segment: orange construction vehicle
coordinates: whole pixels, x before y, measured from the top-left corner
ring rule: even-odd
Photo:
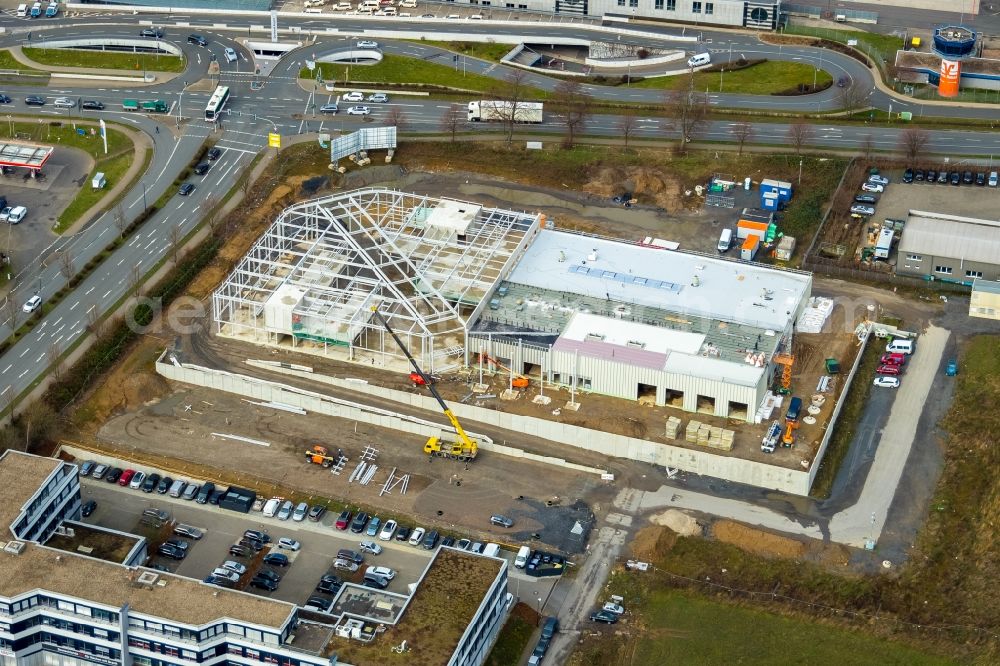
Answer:
[[[328,468],[335,464],[340,453],[338,450],[338,456],[331,456],[327,448],[321,445],[314,445],[311,449],[305,452],[305,457],[308,462],[320,465],[325,468]]]
[[[484,352],[479,353],[479,361],[481,365],[484,361],[488,364],[493,365],[513,376],[511,382],[513,388],[527,388],[530,384],[529,378],[523,375],[517,374]]]

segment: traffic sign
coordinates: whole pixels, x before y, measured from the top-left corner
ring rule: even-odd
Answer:
[[[281,147],[281,135],[277,133],[268,133],[268,147],[279,148]]]

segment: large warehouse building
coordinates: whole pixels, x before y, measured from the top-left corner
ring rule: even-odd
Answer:
[[[970,218],[931,212],[911,210],[908,214],[899,244],[896,270],[897,274],[971,284],[978,279],[990,281],[1000,280],[1000,221]]]
[[[544,216],[386,190],[366,189],[302,203],[285,210],[213,295],[213,314],[218,334],[401,370],[407,367],[401,351],[371,312],[377,307],[427,372],[439,373],[475,364],[484,354],[517,371],[574,389],[751,421],[775,374],[774,355],[790,350],[793,326],[811,294],[811,275],[696,253],[666,250],[546,228]]]

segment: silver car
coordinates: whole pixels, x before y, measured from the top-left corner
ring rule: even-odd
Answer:
[[[277,514],[277,518],[280,520],[287,520],[291,517],[294,505],[290,500],[286,500],[282,505]]]
[[[300,522],[304,520],[308,512],[309,508],[308,503],[302,502],[296,506],[292,515],[292,521]]]
[[[54,106],[61,108],[75,108],[77,105],[77,100],[67,97],[59,97],[54,100]]]
[[[389,96],[384,93],[375,93],[367,96],[367,101],[373,103],[385,103],[389,102]]]

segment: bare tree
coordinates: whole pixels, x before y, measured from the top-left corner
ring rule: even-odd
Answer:
[[[864,106],[868,96],[865,89],[852,80],[848,85],[841,89],[838,100],[841,108],[849,113],[853,113]]]
[[[139,264],[137,264],[132,266],[129,272],[129,279],[130,289],[132,292],[134,297],[138,298],[141,294],[142,284],[142,277]]]
[[[180,228],[180,225],[173,225],[169,231],[169,239],[171,255],[173,263],[177,264],[179,259],[183,240],[183,234]]]
[[[62,275],[68,280],[72,279],[72,278],[75,273],[74,258],[71,250],[67,248],[61,251],[58,256],[59,268]]]
[[[121,203],[117,203],[113,212],[114,223],[119,232],[120,237],[124,236],[124,234],[128,226],[128,222],[123,208]]]
[[[637,120],[631,107],[627,107],[620,119],[617,128],[621,134],[624,144],[623,150],[627,152],[629,148],[629,138],[635,133]]]
[[[4,410],[7,414],[9,418],[9,425],[13,427],[15,415],[15,402],[17,393],[10,384],[3,393],[5,406]],[[12,428],[8,428],[4,431],[10,431]],[[6,444],[9,448],[9,443]]]
[[[24,437],[25,451],[31,451],[35,445],[44,442],[56,431],[58,414],[43,400],[37,400],[24,407],[19,416],[19,421],[24,431]]]
[[[900,148],[910,162],[917,160],[924,152],[930,139],[929,133],[925,130],[915,127],[905,129],[901,134],[899,138]]]
[[[686,145],[707,125],[709,112],[709,101],[707,95],[694,90],[692,73],[689,77],[689,84],[684,89],[674,90],[667,90],[664,95],[664,108],[670,121],[670,127],[679,132],[681,150],[686,152]]]
[[[22,311],[22,305],[13,289],[7,295],[4,302],[4,309],[7,316],[6,319],[12,331],[17,329]]]
[[[451,141],[455,143],[457,133],[464,125],[467,119],[467,112],[464,106],[453,102],[442,117],[441,125],[441,129],[451,135]]]
[[[202,206],[206,213],[206,222],[213,233],[216,231],[218,224],[220,211],[218,209],[220,202],[220,198],[214,194],[209,194],[204,200]]]
[[[789,142],[795,149],[797,155],[801,155],[803,147],[811,140],[815,133],[814,127],[810,124],[802,120],[799,120],[789,126],[787,133],[787,137]]]
[[[731,131],[738,146],[738,155],[742,155],[745,143],[752,138],[754,131],[752,124],[745,122],[735,124],[731,127]]]
[[[389,111],[386,117],[386,122],[390,125],[396,127],[397,132],[404,132],[408,125],[408,120],[405,114],[399,106],[392,106]]]
[[[505,132],[505,141],[509,147],[513,141],[514,128],[523,116],[529,90],[527,82],[527,72],[520,69],[514,69],[501,81],[492,86],[489,93],[492,99],[499,102],[491,110],[502,122]]]
[[[874,141],[872,135],[865,135],[860,147],[861,152],[864,156],[866,161],[870,161],[875,150]]]
[[[576,135],[582,131],[589,119],[593,100],[590,95],[585,92],[581,83],[575,80],[565,80],[557,84],[554,90],[553,101],[563,108],[562,124],[566,127],[567,133],[564,143],[565,147],[572,148],[575,142]]]
[[[54,342],[49,346],[48,353],[50,361],[50,367],[52,376],[58,379],[61,377],[63,370],[63,366],[61,357],[62,351],[61,347],[58,342]]]

